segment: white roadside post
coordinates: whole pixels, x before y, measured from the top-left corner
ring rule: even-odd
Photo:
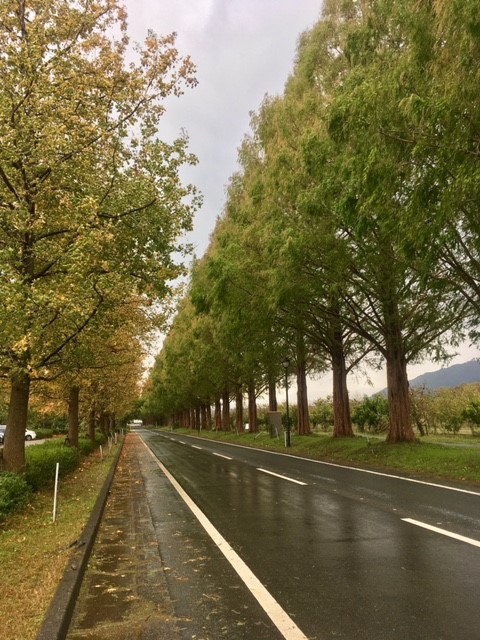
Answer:
[[[54,524],[56,520],[57,510],[57,502],[58,486],[59,468],[59,464],[57,461],[56,466],[55,477],[54,494],[53,515],[53,522]]]

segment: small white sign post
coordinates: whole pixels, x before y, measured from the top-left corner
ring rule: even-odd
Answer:
[[[58,486],[59,468],[59,464],[57,461],[56,466],[55,477],[54,494],[53,515],[53,522],[54,524],[56,520],[57,510],[57,502]]]

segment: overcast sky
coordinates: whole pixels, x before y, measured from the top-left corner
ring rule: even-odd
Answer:
[[[198,87],[188,90],[181,98],[167,102],[167,113],[160,124],[160,137],[170,142],[184,129],[190,138],[190,149],[199,159],[199,166],[185,170],[183,179],[196,185],[203,195],[204,203],[195,220],[194,229],[189,238],[198,257],[205,252],[217,218],[222,212],[225,201],[225,187],[237,167],[237,150],[245,134],[249,132],[250,111],[257,111],[265,95],[281,94],[292,68],[299,35],[317,21],[321,12],[321,0],[123,0],[128,11],[129,33],[132,41],[143,42],[149,28],[162,36],[174,31],[178,34],[177,47],[181,55],[190,55],[197,68]],[[371,372],[372,386],[368,386],[363,377],[350,377],[349,386],[352,395],[362,396],[384,388],[386,384],[385,372]],[[310,399],[331,394],[331,375],[309,384]],[[452,363],[464,362],[478,356],[478,351],[465,345]],[[409,369],[410,379],[424,372],[438,369],[437,365],[426,363]]]
[[[187,90],[182,97],[167,102],[167,113],[160,124],[160,137],[171,141],[184,128],[190,137],[190,149],[199,159],[198,166],[183,172],[183,179],[195,184],[203,194],[204,203],[196,218],[194,231],[191,237],[197,256],[201,256],[207,247],[210,235],[225,203],[225,187],[237,167],[237,150],[244,136],[249,130],[249,112],[258,110],[265,94],[281,94],[292,67],[299,35],[314,24],[321,14],[321,0],[124,0],[129,16],[129,35],[133,41],[142,42],[149,28],[162,36],[174,31],[178,34],[177,45],[180,54],[190,56],[197,67],[198,87]]]

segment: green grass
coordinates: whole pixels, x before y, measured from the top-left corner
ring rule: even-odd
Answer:
[[[283,439],[271,438],[263,431],[259,435],[250,433],[238,434],[234,432],[196,431],[185,429],[178,429],[174,431],[201,437],[270,450],[275,450],[294,455],[344,464],[350,464],[380,470],[391,470],[412,473],[418,476],[433,477],[466,482],[480,483],[480,448],[442,446],[442,444],[420,441],[413,443],[387,444],[382,437],[360,437],[340,439],[323,434],[315,434],[308,436],[298,436],[292,433],[292,446],[286,450]],[[474,444],[478,443],[478,438],[467,441]],[[448,438],[449,443],[456,443],[455,438]],[[466,442],[462,438],[459,443]]]
[[[69,558],[72,544],[77,540],[86,524],[101,488],[113,462],[118,447],[114,447],[109,455],[101,461],[97,451],[82,461],[79,467],[60,482],[58,500],[58,517],[56,523],[52,523],[53,491],[45,490],[34,493],[30,504],[25,510],[10,517],[0,527],[0,591],[3,595],[0,599],[0,638],[11,640],[34,640]]]

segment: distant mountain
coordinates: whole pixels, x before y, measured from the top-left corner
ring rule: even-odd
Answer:
[[[430,389],[447,388],[453,388],[464,384],[480,382],[480,362],[477,360],[471,360],[471,361],[446,367],[433,372],[429,372],[421,375],[409,381],[411,387],[419,387],[424,386]]]

